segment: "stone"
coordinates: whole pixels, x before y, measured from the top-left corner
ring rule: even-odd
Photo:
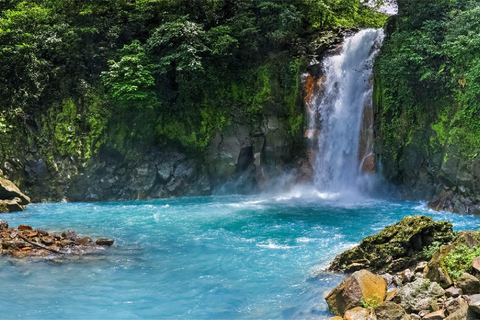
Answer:
[[[415,268],[414,272],[416,273],[421,272],[422,274],[424,270],[427,265],[427,262],[425,261],[421,261],[423,262],[418,263],[416,267]]]
[[[479,315],[478,317],[480,318],[480,294],[477,294],[473,295],[467,296],[469,308],[468,310],[478,315]]]
[[[25,225],[19,225],[17,229],[20,231],[33,231],[33,228],[31,226]]]
[[[113,239],[101,238],[103,239],[98,239],[96,242],[97,245],[105,246],[109,246],[113,245],[114,241],[114,239]]]
[[[449,275],[447,270],[443,263],[443,260],[454,247],[453,245],[444,245],[439,248],[433,255],[431,259],[427,264],[424,270],[424,277],[432,281],[439,283],[443,288],[447,288],[451,286],[453,282]]]
[[[15,200],[0,200],[0,213],[10,213],[24,211],[24,209],[22,205],[20,203],[20,199],[18,198],[13,199]]]
[[[375,314],[377,318],[377,319],[390,320],[406,320],[410,319],[405,310],[399,305],[395,303],[391,302],[381,302],[375,310]]]
[[[445,307],[448,313],[448,314],[452,314],[459,310],[463,308],[468,308],[468,302],[464,299],[461,297],[455,299],[447,301],[445,304]]]
[[[68,230],[64,232],[60,235],[64,238],[75,241],[78,237],[75,231],[73,230]]]
[[[0,220],[0,231],[2,231],[8,229],[9,226],[7,221],[5,220]]]
[[[409,269],[405,269],[404,271],[400,273],[400,275],[402,278],[402,282],[404,283],[408,283],[414,280],[415,276],[413,271]]]
[[[439,310],[428,314],[423,317],[424,320],[441,320],[445,319],[445,314],[444,310]]]
[[[327,319],[329,320],[343,320],[343,317],[335,316],[336,317],[331,317]]]
[[[360,307],[356,307],[354,308],[349,310],[345,313],[344,318],[346,320],[368,320],[369,314],[370,314],[368,310],[364,308]]]
[[[328,269],[330,271],[336,271],[349,272],[362,268],[377,272],[395,272],[403,270],[425,259],[423,248],[430,245],[434,242],[438,242],[444,244],[451,242],[454,236],[451,223],[446,221],[436,222],[431,217],[421,216],[406,217],[396,224],[385,228],[377,234],[366,238],[357,246],[337,256]]]
[[[88,237],[83,237],[85,238],[79,238],[75,240],[75,244],[78,245],[90,245],[94,242],[93,241],[92,239]]]
[[[47,236],[46,237],[42,237],[41,240],[42,243],[48,246],[53,245],[55,242],[53,238],[54,237]]]
[[[413,320],[421,320],[421,317],[419,315],[415,314],[410,314],[410,319]]]
[[[400,289],[401,304],[404,309],[409,313],[422,311],[423,310],[431,310],[435,309],[436,301],[440,297],[444,296],[445,292],[441,286],[437,283],[424,279],[418,279],[406,285]]]
[[[400,291],[398,288],[390,291],[388,291],[386,296],[385,301],[390,301],[395,303],[399,303],[401,302]]]
[[[339,285],[329,293],[326,299],[328,305],[331,313],[342,317],[346,311],[358,306],[362,306],[362,299],[368,303],[370,301],[378,303],[385,299],[387,286],[385,281],[382,277],[377,276],[366,270],[361,270],[354,273],[346,279]]]
[[[4,178],[0,177],[0,199],[7,200],[12,200],[15,198],[19,198],[22,205],[26,205],[30,203],[30,198],[21,192],[15,184],[9,180],[8,180]]]
[[[445,290],[445,294],[447,298],[450,297],[456,298],[463,294],[461,289],[459,288],[454,287],[450,287]]]
[[[471,264],[471,265],[473,269],[476,273],[480,273],[480,257],[475,257],[477,258],[474,258]]]
[[[467,273],[463,273],[457,280],[457,287],[461,289],[463,293],[464,294],[468,295],[475,294],[479,294],[480,292],[480,283],[478,279],[472,275]]]

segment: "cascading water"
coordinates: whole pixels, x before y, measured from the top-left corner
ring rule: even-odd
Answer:
[[[374,58],[378,52],[384,37],[383,30],[365,29],[345,39],[342,49],[340,54],[330,56],[323,61],[323,69],[325,77],[324,88],[316,100],[315,110],[316,116],[320,121],[320,133],[318,139],[318,151],[314,169],[314,184],[320,191],[339,192],[348,190],[353,191],[358,189],[358,183],[361,172],[358,157],[359,145],[363,108],[371,97],[373,89],[371,85],[372,71]]]

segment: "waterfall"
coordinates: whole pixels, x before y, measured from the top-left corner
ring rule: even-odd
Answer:
[[[338,192],[358,190],[362,174],[360,166],[364,159],[364,155],[359,155],[360,135],[364,108],[371,105],[373,87],[372,85],[373,65],[374,57],[378,52],[384,37],[383,30],[365,29],[345,39],[340,53],[324,59],[323,68],[325,79],[323,83],[323,89],[315,99],[314,114],[311,118],[311,122],[317,123],[320,130],[318,137],[318,150],[314,166],[314,181],[316,188],[322,191]],[[373,150],[364,150],[366,156]],[[369,145],[364,141],[361,145]]]

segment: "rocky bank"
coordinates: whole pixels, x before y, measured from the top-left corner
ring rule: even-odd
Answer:
[[[405,217],[401,222],[387,227],[377,234],[366,238],[356,247],[337,256],[329,268],[330,271],[354,272],[325,297],[330,310],[335,316],[330,320],[374,320],[412,320],[417,319],[442,320],[480,319],[480,234],[476,231],[465,231],[454,233],[450,222],[434,222],[432,218],[421,216]]]

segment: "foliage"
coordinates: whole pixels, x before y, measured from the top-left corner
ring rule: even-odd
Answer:
[[[460,244],[455,247],[447,256],[443,261],[447,270],[449,274],[452,278],[454,280],[461,276],[465,272],[471,272],[471,264],[474,258],[480,256],[480,246],[475,246],[470,248],[464,244]]]
[[[368,308],[373,310],[374,311],[378,306],[380,302],[382,302],[380,297],[378,294],[374,294],[372,298],[365,299],[362,295],[361,302],[361,303],[364,308]]]
[[[434,253],[439,249],[442,244],[440,242],[436,241],[434,241],[430,246],[426,247],[423,248],[423,252],[426,259],[429,260],[432,258]]]
[[[270,112],[287,119],[292,137],[298,134],[303,124],[299,78],[306,61],[298,56],[300,45],[320,32],[337,27],[377,27],[383,24],[385,16],[364,5],[361,0],[277,0],[197,0],[81,1],[59,0],[0,0],[0,120],[0,130],[12,132],[11,136],[18,140],[34,141],[50,159],[54,154],[87,160],[103,145],[127,154],[132,146],[178,144],[189,150],[200,151],[207,147],[214,135],[228,126],[234,114],[254,120]],[[41,132],[32,138],[24,127],[27,121]],[[465,102],[475,97],[465,91]],[[8,147],[1,138],[2,150]]]
[[[429,143],[425,148],[425,153],[436,154],[443,154],[443,161],[449,160],[447,151],[451,145],[459,148],[459,157],[468,158],[474,157],[480,150],[480,103],[480,30],[480,1],[443,0],[425,1],[404,0],[400,8],[399,16],[390,20],[389,24],[394,27],[394,32],[385,41],[381,54],[377,59],[375,69],[377,80],[377,88],[381,94],[374,97],[382,115],[381,127],[384,153],[382,159],[402,166],[398,162],[405,147],[409,145],[416,133],[421,132],[425,135],[430,135]]]

